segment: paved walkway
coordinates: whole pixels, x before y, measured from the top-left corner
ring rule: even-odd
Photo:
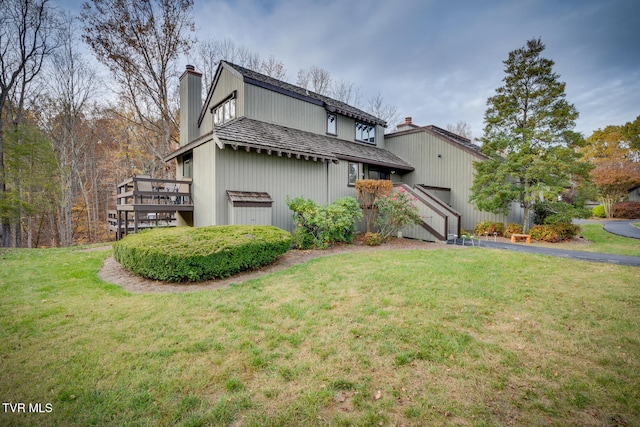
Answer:
[[[507,250],[544,255],[574,259],[595,262],[609,263],[614,264],[640,267],[640,257],[609,254],[558,249],[546,247],[534,246],[523,244],[516,244],[487,241],[482,240],[479,247]]]
[[[603,226],[604,230],[610,233],[622,236],[631,238],[640,239],[640,228],[633,226],[634,223],[640,223],[640,219],[633,220],[617,220],[605,221]]]
[[[482,240],[479,247],[485,247],[506,250],[560,257],[595,262],[599,262],[640,267],[640,257],[609,254],[568,250],[522,244],[515,244]],[[625,237],[640,239],[640,228],[631,225],[640,222],[640,218],[633,220],[576,220],[575,224],[590,223],[602,224],[605,231]],[[466,245],[470,245],[469,241]]]

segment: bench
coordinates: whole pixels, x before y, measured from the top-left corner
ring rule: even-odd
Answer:
[[[511,241],[512,243],[516,243],[517,239],[526,239],[526,244],[530,244],[531,240],[531,239],[530,235],[524,234],[512,234],[511,237]]]

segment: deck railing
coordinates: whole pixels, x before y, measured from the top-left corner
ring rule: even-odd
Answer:
[[[191,192],[191,179],[185,179],[179,180],[157,179],[139,175],[127,179],[118,185],[116,198],[117,210],[143,210],[152,211],[161,206],[171,206],[170,210],[174,208],[178,210],[192,210],[193,206]],[[187,209],[176,208],[180,205]],[[162,208],[163,211],[167,209]]]
[[[154,227],[171,227],[177,225],[176,216],[178,212],[193,212],[193,203],[191,187],[192,181],[189,177],[180,180],[162,179],[156,179],[143,175],[137,175],[123,181],[117,185],[116,204],[116,210],[108,212],[108,222],[109,230],[115,232],[117,240],[130,232],[136,232],[142,229]]]

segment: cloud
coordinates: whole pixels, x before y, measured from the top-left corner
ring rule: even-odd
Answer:
[[[633,120],[640,112],[640,92],[638,87],[640,27],[634,22],[640,11],[639,3],[630,0],[540,1],[447,2],[412,0],[401,2],[353,0],[196,1],[194,9],[199,38],[229,38],[266,57],[272,55],[286,64],[290,81],[294,80],[298,69],[317,65],[329,70],[334,78],[350,80],[360,87],[364,97],[380,92],[387,102],[395,105],[401,115],[412,116],[417,124],[434,124],[441,127],[461,121],[471,124],[475,136],[481,136],[486,101],[503,82],[503,62],[511,51],[524,45],[529,38],[541,37],[547,48],[542,55],[555,61],[555,70],[567,84],[567,100],[575,104],[581,114],[577,130],[587,135],[599,127]]]

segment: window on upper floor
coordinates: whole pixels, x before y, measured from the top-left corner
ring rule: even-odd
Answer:
[[[235,92],[223,101],[217,105],[212,109],[213,116],[214,126],[219,126],[235,118],[236,116],[236,101]]]
[[[361,122],[357,121],[355,123],[355,140],[372,144],[375,144],[375,127],[376,126]]]
[[[182,157],[183,171],[183,177],[187,178],[191,178],[192,176],[192,163],[193,159],[191,153],[187,154],[186,154]]]
[[[333,135],[337,135],[337,115],[333,113],[327,113],[327,134]]]

